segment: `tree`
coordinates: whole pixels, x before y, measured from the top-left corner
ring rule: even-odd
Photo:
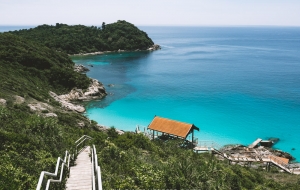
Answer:
[[[105,28],[105,22],[103,22],[102,25],[102,30],[106,29]]]

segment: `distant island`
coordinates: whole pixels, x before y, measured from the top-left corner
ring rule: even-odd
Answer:
[[[56,25],[41,25],[34,28],[15,31],[10,32],[10,33],[39,43],[50,48],[60,52],[64,52],[68,54],[82,54],[95,52],[112,51],[124,50],[128,51],[145,50],[153,47],[155,48],[154,43],[145,32],[128,22],[119,20],[117,22],[110,24],[103,23],[101,27],[93,26],[75,25],[71,25],[56,23]]]

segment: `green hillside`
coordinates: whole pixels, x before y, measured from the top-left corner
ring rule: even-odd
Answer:
[[[57,51],[66,52],[64,53],[72,54],[85,53],[101,51],[115,51],[120,49],[123,50],[138,50],[136,49],[144,50],[148,48],[154,44],[152,40],[148,36],[146,33],[140,30],[132,24],[125,21],[120,21],[111,24],[103,25],[102,27],[77,25],[69,26],[65,24],[61,24],[57,23],[55,26],[43,25],[30,29],[25,29],[17,31],[11,32],[12,33],[42,44]]]
[[[56,92],[67,92],[75,87],[84,88],[88,87],[90,79],[85,75],[73,71],[74,62],[65,54],[57,52],[39,44],[19,37],[11,34],[0,34],[0,62],[1,60],[0,69],[1,73],[0,78],[1,83],[0,84],[1,90],[0,95],[9,95],[12,93],[18,94],[22,96],[34,96],[33,98],[41,97],[38,99],[43,99],[47,97],[48,92],[50,89]]]
[[[0,189],[35,189],[38,177],[41,170],[47,170],[52,171],[58,156],[62,156],[62,154],[81,134],[91,134],[93,130],[90,129],[93,125],[82,115],[62,110],[57,102],[52,99],[49,95],[49,90],[59,93],[67,92],[74,87],[86,88],[90,81],[86,75],[80,74],[73,71],[73,63],[66,54],[57,52],[46,47],[11,34],[0,34],[0,99],[7,100],[5,104],[0,104]],[[35,113],[31,111],[28,106],[29,103],[44,103],[49,105],[58,117],[54,117],[48,118],[40,116],[41,113]],[[83,129],[76,127],[77,123],[82,121],[85,122],[87,127]]]
[[[54,172],[57,157],[62,157],[66,149],[71,150],[74,143],[78,138],[85,134],[93,137],[92,143],[96,145],[98,156],[98,161],[101,167],[103,184],[103,189],[247,189],[299,189],[300,181],[299,176],[280,173],[274,168],[269,174],[262,169],[255,170],[237,165],[231,166],[225,161],[218,160],[209,153],[199,154],[187,149],[179,148],[180,141],[151,141],[143,135],[127,132],[122,135],[118,135],[113,127],[105,132],[99,130],[96,122],[90,121],[84,116],[79,113],[63,110],[60,105],[47,94],[50,90],[60,94],[66,92],[74,87],[85,88],[89,81],[86,75],[80,74],[73,71],[73,63],[65,53],[58,52],[39,43],[11,34],[0,34],[0,99],[2,103],[0,103],[0,190],[13,189],[35,189],[41,170]],[[29,109],[29,103],[47,104],[50,108],[41,112],[35,112]],[[64,189],[64,182],[60,184],[51,184],[51,189]],[[58,117],[44,117],[48,111],[55,113]]]

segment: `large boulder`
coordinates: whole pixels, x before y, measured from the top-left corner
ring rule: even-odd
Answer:
[[[95,79],[92,79],[92,81],[86,92],[85,91],[84,95],[88,101],[90,99],[101,98],[107,95],[106,91],[105,90],[104,85]]]
[[[64,99],[63,99],[59,96],[53,92],[50,91],[49,93],[50,95],[51,96],[57,101],[61,104],[62,108],[63,108],[68,111],[75,111],[81,113],[85,112],[85,108],[84,107],[80,105],[76,105],[69,102]]]

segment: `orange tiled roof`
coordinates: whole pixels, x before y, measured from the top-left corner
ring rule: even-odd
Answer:
[[[289,159],[281,157],[276,156],[272,155],[274,156],[269,156],[270,159],[274,161],[279,163],[279,164],[283,163],[284,164],[288,164],[289,163]],[[275,156],[275,160],[274,158]]]
[[[198,130],[199,132],[199,128],[198,128],[192,124],[185,123],[177,121],[159,117],[157,116],[156,115],[148,127],[148,129],[166,133],[174,135],[179,137],[186,138],[192,128]]]

